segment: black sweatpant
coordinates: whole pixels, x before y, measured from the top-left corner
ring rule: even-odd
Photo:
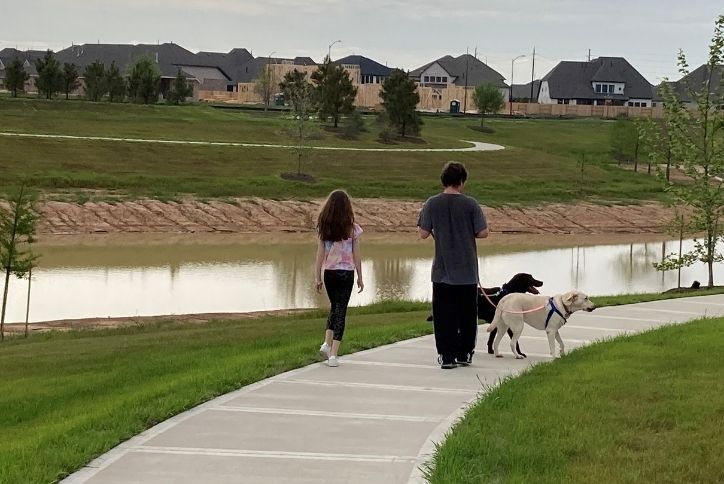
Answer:
[[[334,332],[333,340],[342,341],[343,336],[347,309],[353,287],[354,279],[354,271],[342,270],[324,270],[324,283],[331,307],[327,322],[326,329]]]
[[[455,362],[456,359],[467,359],[472,356],[475,347],[477,334],[477,298],[478,290],[476,284],[468,285],[452,285],[441,283],[433,283],[433,290],[432,301],[435,339],[438,354],[441,358],[443,364]]]

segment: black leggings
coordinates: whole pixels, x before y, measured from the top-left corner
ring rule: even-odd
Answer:
[[[352,290],[354,281],[354,271],[342,270],[324,270],[324,283],[331,307],[327,322],[326,329],[334,332],[334,340],[341,341],[344,334],[346,313]]]

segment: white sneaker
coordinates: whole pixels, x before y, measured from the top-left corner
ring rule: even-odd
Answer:
[[[331,367],[338,367],[339,365],[339,363],[337,357],[333,356],[330,356],[327,362],[328,366]]]
[[[330,355],[331,347],[325,342],[320,346],[319,351],[320,357],[326,360],[328,359]]]

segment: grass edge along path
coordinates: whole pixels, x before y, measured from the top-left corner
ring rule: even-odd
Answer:
[[[430,484],[467,484],[487,482],[583,483],[654,482],[721,482],[724,470],[724,369],[721,364],[724,344],[724,317],[666,326],[636,335],[622,336],[575,350],[564,358],[534,366],[519,376],[507,378],[468,409],[463,418],[455,424],[423,470]]]
[[[324,325],[325,309],[291,316],[179,325],[171,318],[166,322],[117,329],[59,332],[33,335],[28,339],[14,338],[0,346],[0,434],[0,482],[48,482],[62,478],[118,444],[164,420],[217,396],[269,377],[316,361],[316,349]],[[432,328],[424,319],[429,311],[429,304],[420,302],[385,302],[350,310],[349,326],[343,353],[349,353],[431,333]],[[646,295],[663,299],[671,295]],[[611,297],[610,305],[623,298]]]

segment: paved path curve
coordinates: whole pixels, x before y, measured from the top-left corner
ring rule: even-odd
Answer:
[[[84,136],[4,132],[0,132],[0,136],[11,137],[71,140],[106,141],[141,143],[174,144],[183,145],[219,146],[292,149],[296,147],[292,145],[234,142],[193,141],[179,140],[169,140],[89,136]],[[461,140],[466,143],[470,143],[472,146],[460,148],[364,148],[346,147],[312,146],[305,147],[309,149],[335,151],[387,152],[458,152],[495,151],[505,149],[501,145],[472,141]]]
[[[115,484],[130,483],[227,483],[282,484],[324,482],[399,484],[423,482],[419,466],[428,460],[435,446],[463,412],[466,406],[502,377],[519,373],[534,363],[549,360],[545,334],[527,327],[521,342],[529,360],[514,360],[507,347],[504,359],[496,359],[483,352],[487,334],[481,331],[474,366],[443,371],[436,365],[432,335],[341,357],[341,367],[331,369],[321,363],[288,372],[226,394],[162,423],[116,447],[64,481],[68,484],[91,483]],[[591,313],[576,313],[561,331],[568,348],[573,349],[602,338],[643,331],[670,323],[681,323],[698,317],[724,315],[724,295],[671,300],[604,308]]]

